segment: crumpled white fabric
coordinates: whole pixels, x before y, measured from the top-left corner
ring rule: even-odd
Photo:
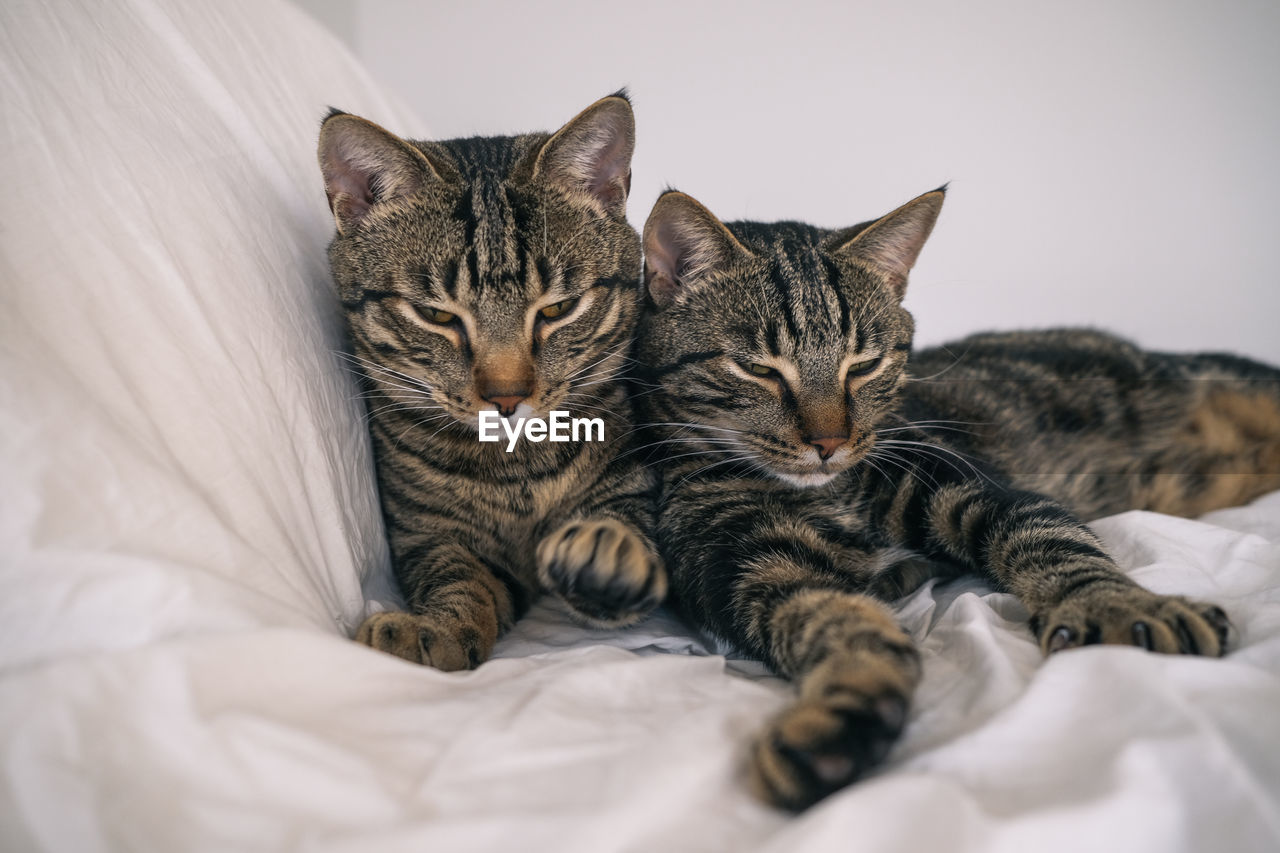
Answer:
[[[243,0],[205,4],[131,0],[86,3],[15,0],[0,7],[0,91],[3,97],[0,230],[0,461],[4,494],[0,520],[4,572],[0,577],[0,668],[110,648],[128,648],[191,632],[285,625],[349,632],[364,614],[361,579],[386,586],[386,550],[370,472],[368,443],[354,384],[335,359],[343,337],[325,251],[333,230],[314,153],[319,124],[331,103],[419,135],[422,128],[379,91],[334,39],[290,5]]]
[[[257,0],[197,4],[143,0],[10,0],[0,7],[0,187],[0,745],[0,848],[7,850],[554,850],[1071,850],[1280,850],[1280,493],[1194,522],[1135,512],[1095,523],[1124,568],[1151,588],[1219,601],[1240,627],[1240,647],[1223,661],[1152,655],[1131,649],[1093,648],[1040,660],[1018,603],[971,580],[924,588],[900,604],[903,620],[924,648],[925,676],[905,735],[881,771],[796,818],[763,807],[745,793],[740,769],[750,736],[789,699],[790,687],[751,661],[725,656],[664,612],[629,632],[578,629],[550,601],[537,606],[477,672],[446,675],[373,652],[345,639],[367,609],[392,600],[360,406],[333,353],[342,339],[323,252],[332,229],[313,156],[318,120],[332,103],[410,135],[429,135],[375,88],[336,42],[289,6]]]
[[[904,736],[881,771],[796,818],[759,805],[744,792],[741,769],[746,742],[790,696],[790,688],[751,661],[727,660],[664,612],[629,632],[578,629],[551,602],[540,604],[499,646],[497,658],[471,673],[447,674],[415,666],[310,628],[262,628],[190,637],[56,661],[10,673],[0,682],[0,828],[16,849],[463,850],[631,851],[636,850],[983,850],[1265,851],[1280,839],[1280,492],[1254,503],[1197,522],[1133,512],[1094,525],[1132,574],[1156,589],[1196,594],[1222,603],[1242,631],[1241,647],[1222,660],[1153,655],[1135,649],[1093,647],[1041,661],[1017,603],[967,580],[921,590],[901,603],[902,618],[924,649],[925,675]]]

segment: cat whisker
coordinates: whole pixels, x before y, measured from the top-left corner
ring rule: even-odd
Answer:
[[[907,476],[917,476],[927,479],[935,491],[942,486],[928,471],[923,470],[917,465],[893,455],[891,451],[881,452],[879,448],[875,448],[859,462],[884,462],[892,465],[903,472]],[[888,475],[883,472],[880,473],[888,479]]]
[[[949,431],[972,435],[972,431],[958,427],[954,427],[942,425],[930,425],[912,424],[907,426],[890,428],[883,428],[875,430],[876,435],[883,435],[893,433],[930,430],[938,430]]]
[[[434,390],[432,385],[419,378],[379,365],[357,356],[343,353],[338,353],[344,358],[359,366],[363,376],[373,381],[376,375],[377,381],[389,386],[399,388],[403,390],[417,390],[429,392]],[[386,377],[391,377],[398,381],[394,382]]]
[[[625,366],[621,367],[607,367],[584,375],[582,374],[575,375],[572,379],[577,383],[585,387],[585,380],[592,380],[598,377],[604,377],[604,379],[595,381],[608,381],[616,378],[621,375],[625,369]]]
[[[925,419],[912,421],[894,412],[888,412],[887,415],[894,418],[905,427],[915,426],[936,425],[965,426],[989,426],[994,425],[990,422],[973,422],[956,420],[940,419]]]
[[[748,470],[759,467],[758,462],[749,458],[738,456],[725,460],[722,460],[700,468],[682,478],[674,488],[678,488],[690,479],[697,475],[725,464],[733,463],[744,464],[748,465]]]
[[[360,358],[353,356],[348,360],[358,368],[359,374],[367,378],[382,377],[390,377],[401,382],[428,389],[433,387],[430,383],[418,377],[364,360],[357,360]],[[379,381],[388,381],[383,378]]]
[[[413,421],[404,428],[397,436],[392,447],[398,450],[406,434],[417,428],[425,426],[438,420],[444,420],[443,424],[424,440],[429,441],[452,424],[457,422],[452,417],[451,413],[446,412],[426,419]]]
[[[739,435],[743,435],[745,431],[737,429],[717,426],[694,422],[650,422],[652,423],[638,424],[638,426],[649,427],[675,427],[705,429]]]
[[[631,343],[628,341],[611,350],[605,352],[601,357],[585,366],[578,369],[572,372],[565,377],[566,380],[571,380],[587,371],[592,369],[603,363],[611,358],[616,358],[627,359],[628,357],[621,355],[622,351]]]
[[[391,388],[409,395],[415,399],[420,399],[425,401],[433,400],[430,389],[417,388],[389,382],[381,380],[382,384],[387,388]],[[380,396],[394,399],[397,395],[388,393],[381,387],[367,391],[364,399],[370,399]]]
[[[993,485],[999,485],[964,455],[943,446],[921,442],[887,439],[878,443],[882,446],[899,447],[919,453],[931,453],[940,460],[947,462],[960,476],[965,476],[967,472],[952,459],[957,460],[965,465],[969,472]]]
[[[442,407],[434,406],[417,406],[408,404],[392,403],[367,412],[365,418],[366,423],[373,418],[380,415],[396,413],[406,411],[421,411],[426,412],[437,411],[441,411]],[[447,411],[444,414],[436,415],[435,418],[448,416]]]
[[[367,388],[352,396],[352,399],[361,399],[366,400],[380,398],[397,399],[430,400],[434,399],[423,389],[406,386],[389,384],[382,386]]]
[[[581,389],[592,387],[599,385],[608,383],[617,380],[620,374],[618,373],[612,373],[601,378],[592,380],[592,381],[580,383],[577,387]]]
[[[671,438],[637,445],[615,457],[617,459],[622,459],[634,453],[653,449],[665,445],[679,445],[701,447],[704,443],[729,445],[740,449],[740,444],[732,439],[717,439],[705,438],[701,439],[689,438]],[[721,452],[719,448],[707,448],[708,452]],[[679,457],[664,457],[668,459]]]
[[[600,404],[606,402],[598,397],[580,392],[570,392],[564,395],[564,404],[572,408],[589,409],[613,416],[625,416],[627,410]]]
[[[595,412],[612,417],[618,416],[617,412],[600,406],[596,406],[578,401],[570,402],[566,401],[566,405],[569,407],[570,411],[583,410]]]
[[[905,381],[910,382],[925,382],[935,380],[958,365],[969,352],[973,345],[971,345],[959,356],[955,357],[955,360],[949,365],[931,376],[923,377],[912,377],[909,375],[905,376]],[[942,347],[946,352],[954,356],[954,353],[949,349]]]
[[[676,434],[681,434],[691,428],[702,428],[724,432],[734,435],[742,435],[744,431],[711,426],[703,424],[676,422],[648,422],[646,423],[634,423],[630,429],[621,435],[619,439],[627,437],[634,433],[652,428],[667,427],[681,428]]]
[[[733,454],[734,459],[742,458],[739,449],[717,449],[715,450],[697,451],[683,454],[679,454],[644,463],[639,466],[642,469],[647,469],[655,467],[659,465],[667,465],[678,459],[698,456],[706,454]]]

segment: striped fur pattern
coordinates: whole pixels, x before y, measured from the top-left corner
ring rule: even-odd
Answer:
[[[359,642],[443,670],[472,669],[488,657],[496,640],[544,589],[558,595],[588,624],[615,626],[637,621],[665,597],[666,576],[652,539],[655,477],[625,453],[632,414],[620,380],[642,300],[640,239],[624,218],[635,129],[630,104],[620,93],[597,102],[555,133],[410,143],[363,119],[335,111],[322,125],[318,155],[338,230],[329,255],[350,330],[353,364],[363,377],[382,505],[397,578],[410,610],[373,615],[357,632]],[[504,418],[547,417],[553,409],[605,420],[605,441],[554,442],[481,443],[478,434],[480,412],[495,411]]]
[[[1229,625],[1225,612],[1211,604],[1150,593],[1123,575],[1081,519],[1136,506],[1189,515],[1240,502],[1280,486],[1280,370],[1221,355],[1178,356],[1144,352],[1111,336],[1089,331],[990,334],[912,356],[913,322],[901,303],[909,272],[939,213],[945,192],[938,189],[871,223],[833,232],[797,223],[722,223],[690,197],[673,191],[661,196],[644,230],[649,303],[636,340],[646,389],[637,397],[662,474],[658,538],[672,576],[673,598],[691,620],[761,658],[798,684],[798,699],[756,740],[751,759],[753,784],[769,802],[800,809],[855,779],[883,759],[903,725],[920,669],[919,654],[886,603],[935,574],[973,572],[1022,599],[1044,653],[1098,643],[1134,645],[1161,652],[1218,656],[1226,649]]]

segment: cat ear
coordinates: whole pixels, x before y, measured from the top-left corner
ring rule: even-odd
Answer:
[[[727,262],[735,252],[748,252],[717,217],[689,195],[668,189],[657,201],[644,227],[645,282],[652,300],[661,309],[673,303],[682,290],[708,271]]]
[[[635,142],[634,113],[624,92],[597,101],[555,133],[543,146],[534,165],[534,177],[540,176],[584,200],[599,212],[618,217],[625,217],[625,206],[631,183],[631,161]]]
[[[416,193],[431,181],[439,179],[424,155],[403,139],[362,118],[335,110],[322,123],[318,147],[318,157],[330,206],[340,234],[349,233],[359,225],[374,205]]]
[[[947,189],[945,185],[938,189],[920,196],[876,221],[839,232],[830,241],[832,255],[869,266],[886,277],[900,299],[905,293],[908,274],[914,265],[924,244],[929,236],[940,212]]]

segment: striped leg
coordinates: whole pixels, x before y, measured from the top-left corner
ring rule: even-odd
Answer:
[[[397,555],[401,586],[410,604],[411,612],[388,612],[372,615],[357,631],[356,641],[405,659],[447,671],[473,669],[488,658],[499,635],[512,626],[526,605],[527,595],[517,581],[491,567],[460,544],[449,543],[432,546],[417,546]]]
[[[1045,654],[1077,646],[1104,643],[1140,646],[1154,651],[1219,656],[1226,650],[1230,626],[1224,611],[1213,605],[1152,593],[1128,579],[1105,553],[1095,534],[1060,505],[1046,497],[1032,493],[1002,490],[969,480],[929,490],[917,480],[902,488],[918,490],[897,503],[904,508],[898,523],[904,528],[907,542],[917,548],[961,561],[989,575],[999,586],[1019,596],[1031,614],[1031,626]]]
[[[665,503],[659,529],[680,608],[703,626],[763,660],[798,686],[797,700],[766,727],[752,747],[750,773],[753,788],[768,803],[799,810],[846,785],[880,763],[903,728],[908,704],[921,674],[918,651],[886,605],[862,592],[875,580],[881,549],[846,527],[829,524],[804,495],[780,489],[727,489],[715,482],[689,482]]]
[[[794,585],[797,566],[777,566],[776,595],[770,595],[767,581],[757,582],[758,599],[747,608],[771,651],[770,656],[777,670],[797,681],[798,699],[771,722],[753,744],[750,769],[752,786],[765,800],[790,809],[802,809],[851,782],[882,761],[903,728],[909,700],[920,678],[919,654],[886,605],[864,595],[829,589]]]

